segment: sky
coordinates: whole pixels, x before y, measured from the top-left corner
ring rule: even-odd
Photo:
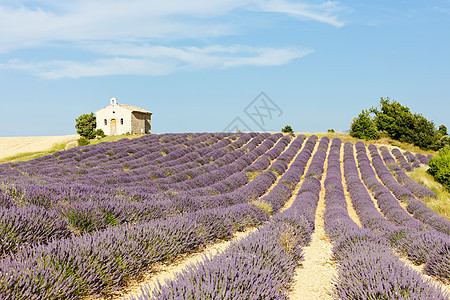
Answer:
[[[297,132],[324,132],[329,129],[348,131],[352,119],[362,110],[379,105],[380,97],[390,97],[439,125],[450,125],[450,0],[379,0],[305,1],[283,0],[165,0],[77,0],[67,1],[45,0],[0,0],[0,136],[45,136],[76,134],[75,119],[82,114],[94,112],[110,104],[109,99],[115,97],[119,103],[141,107],[152,112],[152,133],[183,132],[258,131],[279,131],[288,124]]]

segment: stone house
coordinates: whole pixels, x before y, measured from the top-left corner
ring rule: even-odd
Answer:
[[[96,129],[102,129],[106,135],[119,135],[128,133],[132,134],[149,133],[151,132],[151,119],[152,113],[139,107],[118,103],[116,98],[110,98],[110,105],[109,105],[95,112],[96,118]]]

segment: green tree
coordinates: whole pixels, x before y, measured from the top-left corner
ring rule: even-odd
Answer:
[[[438,130],[441,136],[445,136],[448,135],[447,128],[445,125],[440,125]]]
[[[429,165],[428,173],[430,173],[434,177],[436,181],[442,184],[448,189],[450,189],[450,147],[448,146],[441,149],[438,155],[430,160]]]
[[[370,115],[370,111],[366,110],[362,110],[362,112],[355,118],[353,120],[350,126],[350,134],[351,136],[359,139],[374,140],[379,138],[380,136],[374,121]]]
[[[75,119],[76,123],[75,127],[77,130],[77,132],[80,136],[89,140],[95,138],[96,136],[100,136],[104,137],[105,136],[103,130],[99,129],[100,130],[96,130],[96,119],[95,115],[91,112],[90,114],[84,114]]]
[[[284,133],[292,133],[294,132],[292,128],[290,127],[292,126],[286,125],[285,128],[284,127],[281,131]]]
[[[386,99],[381,98],[379,108],[371,108],[370,110],[375,116],[374,121],[378,130],[387,134],[391,138],[403,142],[410,143],[425,149],[433,149],[439,146],[439,137],[434,122],[428,120],[420,114],[412,113],[408,107],[402,105],[396,101],[391,101],[388,96]]]

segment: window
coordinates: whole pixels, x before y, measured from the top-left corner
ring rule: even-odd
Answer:
[[[107,119],[104,119],[104,125],[107,125]]]
[[[123,125],[123,118],[120,119],[120,124]]]

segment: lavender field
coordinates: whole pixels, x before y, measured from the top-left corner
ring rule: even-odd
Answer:
[[[214,256],[205,256],[201,263],[189,266],[171,279],[154,287],[143,285],[140,292],[126,297],[136,299],[293,299],[292,290],[304,282],[294,279],[305,261],[304,251],[310,244],[318,226],[323,226],[328,241],[332,246],[333,280],[325,284],[331,299],[449,299],[450,271],[450,221],[428,208],[423,200],[438,195],[409,178],[408,172],[428,163],[429,157],[417,153],[342,141],[325,137],[260,133],[185,133],[152,135],[74,148],[24,162],[0,164],[0,299],[98,299],[122,295],[125,288],[161,263],[170,264],[187,254],[201,252],[209,245],[229,240],[230,246]],[[234,234],[256,228],[243,238],[235,241]],[[326,206],[319,217],[318,204]]]

